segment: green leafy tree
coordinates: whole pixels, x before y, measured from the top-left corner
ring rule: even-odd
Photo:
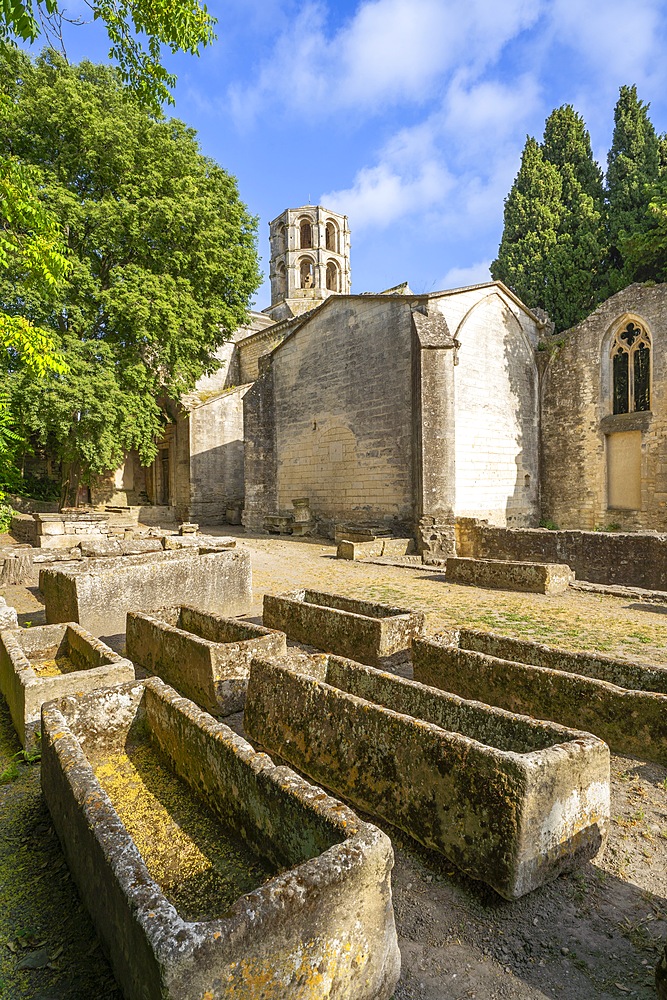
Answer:
[[[256,222],[239,199],[235,179],[200,152],[194,132],[178,121],[152,114],[129,98],[116,70],[86,63],[70,68],[60,56],[48,51],[34,63],[19,53],[0,61],[0,84],[12,97],[12,111],[0,128],[0,154],[14,154],[40,172],[42,198],[66,227],[70,268],[54,299],[45,297],[18,272],[0,275],[0,308],[62,337],[68,372],[50,374],[39,384],[21,369],[11,378],[16,422],[38,433],[40,441],[63,459],[70,483],[118,466],[124,451],[135,447],[146,465],[156,456],[155,441],[165,420],[158,399],[178,399],[202,374],[215,370],[214,351],[246,317],[249,299],[260,283],[256,251]]]
[[[181,50],[195,55],[215,38],[214,27],[216,21],[199,0],[92,0],[88,4],[94,20],[100,20],[104,23],[111,45],[108,56],[117,61],[122,79],[142,102],[156,111],[163,102],[173,103],[171,90],[177,79],[163,67],[160,46],[165,45],[174,53]],[[61,38],[62,9],[57,0],[4,0],[0,13],[0,38],[6,44],[16,41],[35,42],[44,31],[48,39]]]
[[[627,285],[632,278],[623,269],[624,261],[620,243],[642,227],[648,214],[652,190],[659,177],[661,146],[648,114],[649,106],[638,99],[636,86],[622,86],[614,114],[615,125],[606,174],[609,237],[611,247],[608,291],[613,292]]]
[[[641,227],[629,234],[622,234],[620,241],[620,250],[625,263],[625,274],[631,276],[631,280],[667,282],[667,176],[663,176],[653,188],[651,201],[648,206],[648,210]]]
[[[588,315],[597,304],[604,281],[603,269],[607,251],[603,206],[604,196],[601,171],[593,157],[589,134],[582,118],[570,104],[553,111],[546,121],[542,149],[545,159],[556,167],[561,177],[561,197],[563,209],[555,248],[550,260],[548,297],[551,304],[548,310],[558,330],[567,329]]]
[[[546,309],[550,314],[554,304],[551,300],[551,259],[556,249],[564,211],[562,196],[562,178],[557,168],[544,157],[541,147],[534,138],[528,137],[523,151],[520,169],[505,203],[503,233],[497,257],[491,266],[492,278],[505,282],[529,307]]]

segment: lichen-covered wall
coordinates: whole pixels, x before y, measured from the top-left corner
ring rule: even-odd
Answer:
[[[544,517],[552,519],[559,527],[589,529],[616,523],[624,528],[667,530],[667,464],[664,445],[667,430],[667,285],[644,286],[635,283],[608,299],[584,321],[548,345],[553,354],[544,376],[541,395],[542,417],[542,508]],[[610,387],[610,341],[615,331],[630,320],[638,322],[647,330],[652,340],[651,407],[649,412],[613,414]],[[610,436],[637,431],[641,436],[639,457],[639,507],[622,509],[608,504],[607,457]]]

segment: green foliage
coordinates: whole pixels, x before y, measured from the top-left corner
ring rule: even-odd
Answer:
[[[17,267],[0,276],[0,308],[10,315],[20,315],[61,339],[68,372],[51,372],[38,383],[24,367],[15,365],[9,379],[15,425],[32,433],[67,465],[79,465],[83,480],[119,465],[124,451],[135,447],[146,465],[153,459],[165,416],[157,400],[174,399],[192,389],[198,377],[218,367],[212,354],[247,316],[248,300],[260,283],[256,252],[256,222],[239,199],[235,179],[200,153],[194,132],[180,122],[153,115],[128,97],[116,70],[86,63],[70,68],[60,56],[48,51],[34,63],[18,52],[0,59],[0,86],[12,96],[11,111],[0,124],[0,154],[9,148],[40,173],[42,197],[66,228],[70,269],[53,299],[42,294]]]
[[[56,216],[45,208],[38,196],[37,189],[39,177],[36,171],[22,164],[8,152],[0,157],[0,275],[6,273],[20,277],[25,287],[48,299],[66,273],[68,265],[62,244],[62,236]],[[18,355],[39,375],[47,370],[64,371],[64,366],[57,353],[56,340],[52,332],[31,323],[18,312],[14,315],[0,314],[0,344],[8,351]],[[10,114],[7,101],[0,103],[0,123]]]
[[[558,525],[551,519],[544,518],[539,521],[539,527],[549,530],[557,531],[560,530]]]
[[[611,244],[610,291],[616,290],[629,282],[622,274],[623,258],[620,246],[621,241],[640,227],[648,211],[652,187],[658,180],[661,146],[648,115],[649,105],[639,100],[635,86],[622,86],[614,114],[615,124],[611,148],[609,152],[606,181],[607,187],[609,233]]]
[[[667,176],[663,176],[653,188],[647,212],[637,230],[629,234],[623,232],[619,240],[619,247],[624,263],[625,274],[632,280],[647,282],[652,281],[663,282],[667,281]]]
[[[504,281],[531,307],[545,309],[559,331],[566,329],[587,315],[596,304],[602,263],[606,252],[602,205],[603,201],[602,175],[593,158],[589,136],[582,119],[569,105],[555,110],[546,121],[543,144],[529,138],[524,149],[521,167],[505,206],[505,225],[497,259],[490,268],[493,277]]]
[[[549,286],[550,261],[556,247],[563,214],[562,180],[556,167],[545,159],[542,150],[534,138],[528,137],[524,148],[519,172],[505,203],[503,234],[497,257],[490,267],[492,278],[505,282],[529,306],[549,309],[546,291]]]
[[[166,45],[173,53],[180,50],[198,55],[200,47],[210,44],[215,37],[213,29],[216,20],[198,0],[93,0],[89,5],[94,19],[104,23],[111,44],[109,56],[117,61],[122,79],[145,106],[157,111],[162,102],[174,103],[170,90],[176,83],[174,75],[167,72],[161,62],[161,45]],[[6,43],[18,40],[34,42],[41,34],[40,25],[47,24],[51,35],[59,35],[62,10],[56,0],[4,0],[0,17],[0,38]]]

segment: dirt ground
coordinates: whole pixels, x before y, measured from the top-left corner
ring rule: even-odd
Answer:
[[[616,755],[612,759],[612,826],[605,854],[579,871],[510,904],[489,888],[462,875],[444,857],[422,848],[398,831],[380,823],[393,840],[396,861],[392,883],[403,970],[394,1000],[468,1000],[595,1000],[599,998],[654,998],[653,969],[667,934],[667,768]],[[557,597],[480,590],[446,584],[440,571],[336,561],[332,545],[306,540],[242,536],[238,540],[252,551],[255,600],[252,617],[260,617],[262,594],[307,586],[424,610],[429,635],[460,623],[538,639],[573,650],[598,650],[623,657],[667,663],[667,605],[573,591]],[[13,767],[17,776],[0,785],[0,996],[5,1000],[120,1000],[120,995],[74,888],[39,792],[39,767],[16,758],[19,746],[4,705],[0,702],[0,772]],[[37,588],[7,587],[0,593],[20,611],[20,623],[37,625],[45,619]]]

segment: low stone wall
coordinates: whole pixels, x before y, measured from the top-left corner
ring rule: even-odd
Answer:
[[[325,651],[351,657],[361,662],[376,665],[388,658],[407,654],[413,637],[423,632],[424,614],[382,604],[350,599],[339,595],[309,590],[301,590],[275,596],[265,595],[263,605],[263,622],[266,627],[278,629],[286,633],[287,637]]]
[[[10,527],[10,533],[19,543],[28,544],[32,546],[37,546],[38,542],[38,530],[37,523],[32,513],[15,513],[12,517]]]
[[[47,622],[77,621],[94,634],[108,636],[125,633],[127,611],[148,611],[182,602],[228,616],[242,615],[249,612],[252,600],[250,553],[246,550],[230,550],[201,554],[196,547],[170,552],[151,552],[135,556],[86,560],[86,564],[65,569],[44,569],[40,571],[39,586],[45,598]]]
[[[574,580],[574,575],[568,566],[560,564],[552,564],[471,558],[449,557],[446,562],[446,578],[448,582],[486,588],[493,588],[524,592],[551,594],[563,593]]]
[[[457,539],[457,554],[463,557],[567,564],[574,572],[578,580],[654,590],[667,590],[667,535],[648,533],[570,531],[553,531],[545,529],[514,529],[495,527],[477,519],[459,518],[456,525]]]
[[[14,726],[24,747],[33,749],[39,737],[41,707],[43,703],[74,693],[90,692],[97,688],[134,681],[135,673],[132,663],[119,655],[74,623],[69,623],[0,632],[0,692],[7,702]],[[67,657],[70,672],[58,672],[57,659]]]
[[[266,657],[285,655],[287,651],[285,634],[253,624],[204,612],[186,606],[158,609],[152,614],[127,612],[126,652],[134,663],[159,676],[183,695],[214,715],[229,714],[243,709],[251,660],[254,655]]]
[[[506,899],[517,898],[563,872],[584,864],[599,851],[605,840],[609,816],[609,751],[605,744],[591,735],[520,717],[342,659],[328,656],[315,679],[279,663],[253,660],[243,721],[247,733],[270,752],[277,753],[303,772],[372,815],[381,816],[427,846],[441,852],[473,878],[484,880]]]
[[[451,642],[421,639],[412,644],[414,679],[466,698],[477,699],[513,712],[522,713],[591,732],[605,741],[613,751],[667,764],[667,668],[626,662],[592,655],[569,653],[533,642],[462,629],[451,633]]]
[[[391,902],[390,873],[394,861],[391,843],[384,834],[286,768],[274,766],[270,759],[154,677],[145,682],[48,705],[43,714],[42,789],[67,861],[126,1000],[259,1000],[324,1000],[336,996],[359,1000],[389,1000],[399,976],[400,961]],[[115,783],[117,762],[126,752],[128,734],[142,734],[148,755],[153,740],[169,759],[169,768],[156,759],[161,779],[182,789],[182,806],[172,800],[166,816],[153,798],[155,815],[133,816],[135,840],[122,822],[129,807]],[[207,891],[206,878],[194,876],[172,843],[171,831],[179,833],[179,809],[204,811],[212,842],[202,841],[202,825],[192,824],[187,832],[195,849],[206,853],[217,844],[230,844],[224,863],[226,898]],[[244,869],[234,842],[258,862]],[[181,885],[188,889],[186,906],[178,895]],[[257,878],[255,871],[260,862],[266,874]]]

